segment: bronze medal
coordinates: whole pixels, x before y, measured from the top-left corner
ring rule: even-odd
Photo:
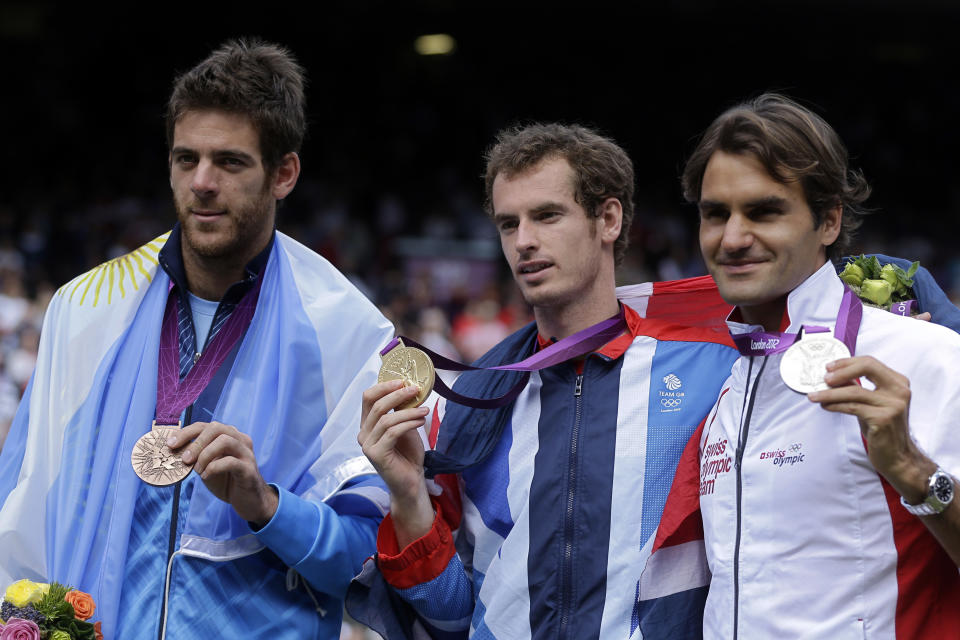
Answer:
[[[181,458],[181,453],[174,453],[166,444],[166,439],[179,430],[180,425],[157,425],[155,420],[151,430],[139,438],[134,447],[131,456],[131,460],[134,471],[145,483],[159,487],[172,485],[186,478],[192,470],[193,465],[184,464]]]
[[[398,379],[403,381],[404,386],[413,385],[419,387],[418,395],[399,409],[413,408],[422,404],[427,398],[433,389],[435,378],[435,369],[429,357],[421,350],[404,346],[402,341],[398,341],[398,345],[382,356],[382,362],[378,377],[378,383]]]

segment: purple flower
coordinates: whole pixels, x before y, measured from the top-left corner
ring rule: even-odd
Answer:
[[[10,618],[0,631],[0,640],[40,640],[40,632],[39,628],[35,622],[18,618]]]

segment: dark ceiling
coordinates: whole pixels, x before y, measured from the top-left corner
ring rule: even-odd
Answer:
[[[305,175],[322,179],[352,199],[385,189],[401,194],[414,207],[435,207],[445,179],[460,180],[480,197],[480,156],[497,129],[513,122],[537,119],[575,121],[597,125],[624,145],[637,163],[638,200],[660,206],[681,205],[676,176],[693,139],[724,106],[765,89],[780,89],[817,108],[837,129],[875,187],[875,204],[893,213],[923,212],[930,222],[952,228],[960,202],[960,189],[954,179],[960,92],[957,86],[959,3],[942,2],[684,2],[672,3],[418,3],[312,3],[303,7],[266,3],[253,7],[217,3],[202,9],[183,4],[103,10],[80,4],[64,10],[49,4],[4,3],[0,9],[0,54],[3,60],[3,173],[8,179],[0,203],[24,213],[42,204],[56,217],[71,200],[166,192],[162,107],[175,72],[189,67],[227,37],[254,34],[289,45],[309,71],[311,134],[302,154]],[[426,58],[413,53],[413,38],[429,32],[449,32],[458,42],[454,55]]]

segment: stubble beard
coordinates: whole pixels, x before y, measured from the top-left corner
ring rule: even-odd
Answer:
[[[190,212],[188,208],[201,204],[193,200],[188,203],[182,203],[175,197],[174,202],[182,232],[182,246],[199,258],[210,260],[235,260],[257,248],[251,246],[262,232],[262,223],[269,215],[272,202],[272,195],[266,187],[257,197],[243,202],[240,206],[229,208],[224,215],[226,219],[209,222],[197,221]]]

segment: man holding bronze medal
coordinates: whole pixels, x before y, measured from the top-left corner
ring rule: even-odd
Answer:
[[[286,49],[257,41],[231,41],[176,79],[167,112],[170,182],[179,221],[169,233],[68,283],[59,291],[47,313],[37,369],[0,459],[0,584],[22,578],[65,583],[92,594],[106,638],[193,638],[206,637],[339,638],[345,588],[374,547],[374,534],[387,502],[383,485],[357,447],[354,433],[362,392],[376,380],[377,349],[393,335],[391,326],[372,304],[325,260],[275,229],[276,205],[293,190],[300,172],[299,150],[305,131],[304,72]]]
[[[960,461],[955,434],[960,408],[960,335],[932,322],[918,322],[862,303],[838,277],[831,261],[843,255],[870,189],[860,174],[848,169],[846,149],[829,125],[809,110],[779,95],[767,94],[724,112],[707,130],[687,164],[682,178],[686,197],[700,208],[700,249],[724,299],[736,307],[727,322],[741,356],[699,435],[699,497],[711,580],[704,618],[704,638],[954,638],[960,628],[960,507],[952,495]]]
[[[365,392],[359,442],[391,491],[391,513],[379,528],[377,561],[368,561],[348,596],[348,612],[387,637],[412,637],[583,638],[624,638],[636,633],[644,613],[637,597],[640,576],[681,450],[708,410],[736,354],[724,332],[712,327],[689,327],[659,318],[660,309],[675,311],[670,290],[655,290],[635,309],[619,303],[613,272],[624,250],[633,211],[633,168],[625,152],[612,141],[578,125],[536,124],[502,132],[487,157],[486,182],[488,209],[499,232],[505,258],[537,321],[498,344],[470,368],[432,356],[437,366],[464,371],[451,390],[435,383],[444,400],[416,407],[423,389],[411,383],[414,364],[408,341],[386,344],[381,382]],[[708,277],[676,285],[705,310],[713,299],[725,308]],[[418,430],[429,418],[429,451]]]

